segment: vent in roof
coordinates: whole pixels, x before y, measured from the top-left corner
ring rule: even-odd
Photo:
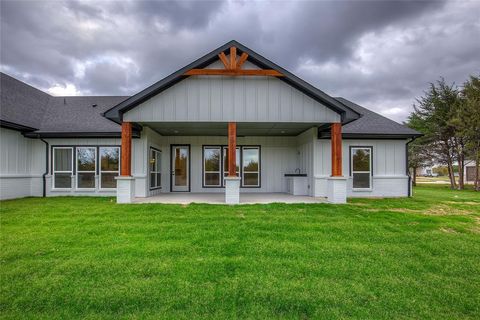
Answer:
[[[97,104],[92,104],[92,106],[93,108],[97,107]]]

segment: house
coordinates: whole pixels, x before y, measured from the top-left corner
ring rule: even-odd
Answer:
[[[344,203],[347,197],[402,197],[411,195],[410,180],[407,169],[407,146],[419,133],[343,98],[333,98],[236,41],[231,41],[131,97],[101,96],[54,97],[2,73],[1,78],[0,194],[2,199],[32,196],[98,195],[117,196],[117,202],[132,202],[135,198],[150,197],[165,193],[224,193],[226,203],[238,203],[243,193],[288,193],[325,198],[332,203]]]
[[[417,176],[432,177],[437,177],[438,175],[438,173],[434,172],[434,169],[439,166],[435,165],[425,165],[427,166],[423,166],[416,169],[416,172]]]
[[[467,183],[474,183],[476,179],[476,175],[477,173],[476,168],[476,164],[475,160],[465,160],[464,175],[466,184]]]

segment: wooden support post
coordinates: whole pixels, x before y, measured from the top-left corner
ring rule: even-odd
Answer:
[[[228,125],[228,172],[229,172],[228,176],[231,177],[236,177],[236,127],[236,123],[234,122],[229,122]]]
[[[236,47],[231,47],[230,50],[230,69],[235,70],[237,69],[236,64],[237,66],[236,58],[237,54],[236,53]]]
[[[240,69],[245,61],[247,60],[248,56],[248,54],[244,52],[243,52],[240,57],[239,61],[237,63],[237,69]]]
[[[222,52],[219,54],[219,58],[222,62],[225,68],[225,69],[229,69],[230,67],[230,63],[227,58],[224,52]]]
[[[331,127],[331,144],[332,164],[331,162],[332,168],[332,177],[342,177],[342,128],[341,123],[333,123]]]
[[[122,122],[121,143],[121,169],[120,176],[131,176],[131,155],[132,133],[132,122]]]

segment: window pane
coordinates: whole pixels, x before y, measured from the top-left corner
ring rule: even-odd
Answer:
[[[353,173],[353,188],[370,188],[370,173]]]
[[[102,147],[101,149],[100,147],[101,165],[101,170],[104,171],[118,171],[119,167],[119,148],[115,147]]]
[[[77,183],[77,187],[80,188],[95,188],[95,173],[80,173],[80,171],[77,175],[77,179],[78,179]]]
[[[78,148],[77,151],[77,159],[78,171],[95,171],[95,148]]]
[[[72,149],[54,149],[54,171],[72,171]]]
[[[258,173],[244,173],[244,177],[243,184],[245,186],[258,186],[259,184],[259,177]]]
[[[156,180],[155,182],[156,174],[154,173],[150,173],[150,187],[152,188],[156,187]]]
[[[54,188],[71,188],[71,174],[69,173],[55,173],[54,176]]]
[[[101,176],[101,188],[116,188],[116,182],[115,177],[118,176],[118,173],[102,173]]]
[[[149,163],[150,167],[150,171],[155,171],[156,155],[154,150],[152,148],[150,151],[150,161]]]
[[[228,175],[228,147],[225,147],[223,150],[224,162],[223,166],[224,172],[226,172]],[[238,173],[240,170],[240,148],[237,148],[236,151],[236,168],[237,176],[239,175]]]
[[[155,171],[160,172],[161,170],[161,153],[156,151],[155,153],[156,155],[155,167]]]
[[[219,186],[220,184],[220,173],[206,173],[205,176],[205,185],[208,186]]]
[[[352,160],[353,164],[353,171],[370,171],[370,149],[353,149],[353,156]]]
[[[245,172],[252,171],[258,171],[259,169],[259,164],[258,166],[259,160],[259,149],[257,148],[243,148],[243,168]]]
[[[188,176],[188,161],[187,163],[189,150],[185,147],[176,147],[175,150],[175,165],[174,163],[175,168],[175,172],[174,185],[177,186],[187,186]]]
[[[213,149],[211,148],[206,148],[205,147],[204,152],[205,171],[220,171],[220,148]]]
[[[157,176],[156,183],[156,187],[160,187],[161,185],[161,173],[157,173],[156,176]]]

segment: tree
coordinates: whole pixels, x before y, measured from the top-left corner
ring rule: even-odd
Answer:
[[[417,169],[425,166],[432,165],[432,160],[431,155],[428,150],[428,140],[424,135],[414,140],[409,143],[408,154],[408,167],[412,175],[412,184],[416,187],[417,175]],[[411,128],[421,132],[425,132],[424,123],[415,113],[412,113],[405,124]]]
[[[442,77],[439,81],[430,84],[429,90],[425,92],[425,95],[417,100],[417,104],[414,104],[414,110],[409,119],[413,128],[425,134],[422,143],[424,147],[424,152],[432,158],[436,159],[439,163],[447,165],[450,182],[452,189],[457,187],[454,174],[453,165],[459,144],[455,126],[451,121],[455,114],[460,94],[454,84],[448,86]]]
[[[476,165],[475,176],[475,190],[480,191],[479,173],[480,151],[480,76],[470,76],[470,79],[465,82],[461,91],[455,115],[455,116],[450,123],[456,127],[456,135],[458,140],[463,142],[464,155],[469,158],[475,160]],[[459,163],[459,174],[461,170],[463,177],[463,167],[460,167],[460,160]]]

